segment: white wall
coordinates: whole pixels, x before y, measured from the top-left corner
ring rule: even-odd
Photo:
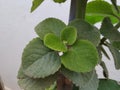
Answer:
[[[28,42],[33,38],[37,36],[34,31],[34,28],[39,22],[48,17],[55,17],[60,19],[67,23],[68,21],[69,10],[70,0],[66,0],[68,1],[64,4],[56,4],[51,1],[53,0],[45,0],[45,1],[35,12],[31,13],[30,12],[29,13],[32,1],[33,0],[0,0],[0,74],[4,82],[7,86],[13,90],[20,90],[17,84],[17,80],[16,78],[18,69],[20,65],[21,61],[21,56],[23,49]],[[113,71],[113,69],[111,69],[111,66],[113,66],[113,62],[109,61],[108,64],[109,69],[110,67],[110,77],[117,80],[120,80],[120,72]],[[99,69],[98,70],[100,73]]]

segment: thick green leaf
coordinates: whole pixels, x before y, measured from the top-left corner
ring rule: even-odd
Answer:
[[[120,69],[120,54],[119,50],[116,49],[116,48],[109,44],[107,44],[109,49],[111,52],[113,56],[115,64],[116,69]]]
[[[61,31],[61,39],[63,42],[64,43],[68,45],[71,45],[75,43],[77,36],[77,32],[76,28],[72,27],[69,27],[69,26],[65,28]]]
[[[116,41],[112,42],[112,44],[116,49],[120,50],[120,41]]]
[[[86,15],[86,21],[92,24],[94,24],[98,22],[101,22],[103,20],[105,16],[99,15]],[[117,23],[119,20],[118,19],[112,16],[109,16],[113,24],[114,22],[114,24]],[[106,16],[108,16],[107,14]]]
[[[94,72],[91,78],[91,80],[89,80],[89,81],[85,86],[80,88],[79,90],[98,90],[99,82],[98,77],[97,79],[97,74]]]
[[[30,77],[39,78],[43,78],[52,74],[53,74],[58,71],[58,70],[61,66],[60,58],[59,57],[57,53],[53,51],[52,51],[46,47],[45,47],[43,43],[40,39],[41,38],[36,38],[34,39],[28,44],[24,50],[22,57],[22,64],[23,70],[26,75]]]
[[[102,23],[102,27],[101,25],[100,31],[105,38],[107,38],[112,41],[120,41],[120,32],[113,27],[115,26],[113,26],[109,17],[108,17],[104,18],[104,19]]]
[[[49,33],[53,33],[59,37],[60,35],[61,29],[62,31],[65,26],[66,28],[66,26],[63,22],[58,19],[54,18],[50,18],[46,19],[38,24],[35,28],[36,33],[39,35],[40,39],[42,39],[43,40],[45,35]]]
[[[65,78],[66,77],[72,81],[76,86],[83,87],[90,81],[93,76],[94,72],[93,71],[85,73],[79,73],[71,71],[65,68],[62,68],[61,71],[64,76],[65,74]]]
[[[59,37],[58,38],[55,34],[49,33],[46,35],[45,34],[44,40],[44,44],[49,48],[56,51],[66,52],[67,50],[67,48],[65,44],[61,41]]]
[[[82,20],[77,19],[79,20],[75,20],[71,22],[70,22],[69,26],[73,26],[76,27],[78,34],[78,38],[81,39],[85,39],[90,41],[94,44],[96,45],[94,46],[98,46],[98,45],[100,41],[100,35],[99,30],[88,23]]]
[[[57,79],[57,75],[56,74],[51,76],[50,76],[43,79],[35,79],[27,77],[23,78],[24,79],[20,79],[19,78],[18,83],[21,88],[21,89],[28,90],[45,90],[45,88],[47,88],[51,86],[56,80]]]
[[[87,9],[86,10],[87,14],[91,14],[89,15],[94,14],[98,14],[109,15],[113,15],[112,7],[111,6],[108,2],[104,1],[100,1],[102,0],[98,1],[93,1],[88,3],[87,5]]]
[[[45,0],[33,0],[32,7],[31,8],[31,12],[32,12]]]
[[[118,83],[116,81],[112,80],[104,79],[100,79],[99,86],[98,90],[120,90],[120,85],[118,85]]]
[[[67,0],[52,0],[57,3],[62,3],[66,1]]]
[[[67,68],[73,71],[80,72],[88,72],[93,70],[98,62],[98,53],[96,47],[90,42],[86,40],[78,40],[80,41],[76,41],[76,42],[73,46],[72,45],[70,49],[69,47],[69,50],[61,56],[62,64]]]

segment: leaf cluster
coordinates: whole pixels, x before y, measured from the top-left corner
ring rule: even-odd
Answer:
[[[118,30],[120,26],[119,7],[117,4],[117,0],[111,0],[111,4],[103,0],[95,0],[87,3],[85,19],[86,20],[76,19],[72,21],[67,25],[65,23],[58,19],[54,18],[48,18],[39,23],[35,28],[35,31],[38,36],[39,37],[35,38],[28,43],[25,48],[22,55],[22,61],[21,66],[18,73],[18,77],[19,81],[18,82],[21,88],[25,90],[56,90],[56,81],[58,77],[59,74],[62,74],[67,78],[73,83],[73,90],[120,90],[120,86],[118,85],[117,81],[109,79],[109,72],[104,61],[102,58],[103,55],[110,59],[110,58],[104,47],[107,47],[110,51],[113,57],[116,69],[120,69],[120,34],[119,30]],[[99,65],[103,68],[103,74],[105,78],[103,79],[98,79],[98,77],[95,70],[95,66],[96,66]],[[31,10],[32,13],[44,0],[33,0],[33,4]],[[93,25],[98,22],[102,22],[101,25],[100,29],[99,29]],[[61,3],[67,1],[65,0],[53,0],[54,2]]]

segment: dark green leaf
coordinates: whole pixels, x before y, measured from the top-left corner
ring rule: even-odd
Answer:
[[[46,19],[38,24],[35,28],[36,33],[39,35],[40,39],[42,39],[43,40],[45,35],[49,33],[53,33],[59,37],[60,35],[61,30],[63,30],[66,26],[63,22],[57,19],[53,18],[50,18]]]
[[[116,41],[112,42],[112,44],[116,49],[120,50],[120,41]]]
[[[113,15],[112,7],[111,6],[108,2],[104,1],[100,1],[102,0],[98,1],[93,1],[88,3],[87,5],[87,9],[86,10],[87,14],[91,14],[90,15],[94,14],[98,14],[109,15]]]
[[[76,28],[72,27],[69,27],[69,26],[65,28],[61,31],[61,39],[63,42],[64,43],[68,45],[70,45],[74,44],[74,43],[76,40],[77,36],[77,32]]]
[[[52,51],[46,47],[45,47],[43,43],[40,39],[41,38],[36,38],[34,39],[28,44],[24,50],[22,57],[22,64],[23,70],[26,75],[30,77],[39,78],[43,78],[52,74],[53,74],[58,71],[58,70],[61,66],[60,58],[59,57],[57,53],[53,51]]]
[[[65,78],[66,77],[72,81],[76,86],[83,87],[90,81],[94,74],[94,72],[93,71],[85,73],[79,73],[71,71],[65,68],[62,68],[61,71],[64,76],[65,74]]]
[[[35,79],[27,77],[23,78],[24,79],[19,79],[18,83],[21,88],[21,89],[28,90],[45,90],[45,88],[47,88],[51,86],[56,80],[57,79],[57,75],[56,74],[51,76],[50,76],[43,79]]]
[[[44,44],[49,48],[56,51],[66,52],[67,50],[67,48],[65,44],[61,41],[59,37],[58,38],[55,34],[49,33],[45,35],[44,40]]]
[[[118,83],[116,81],[112,80],[104,79],[100,79],[99,86],[98,90],[120,90],[120,85],[118,85]]]
[[[57,3],[62,3],[66,1],[67,0],[52,0]]]
[[[109,73],[107,68],[104,62],[102,61],[100,64],[103,69],[103,73],[104,77],[108,78],[109,77]]]
[[[85,39],[90,41],[94,44],[96,45],[94,46],[98,46],[98,45],[100,41],[100,35],[99,30],[88,23],[82,20],[75,20],[73,21],[68,25],[76,27],[78,34],[78,38],[81,39]]]
[[[115,64],[116,69],[120,69],[120,54],[119,50],[118,50],[111,45],[109,44],[107,44],[109,49],[111,52],[113,56]]]
[[[97,79],[97,74],[94,72],[91,78],[87,84],[83,87],[80,88],[80,90],[98,90],[99,82],[98,77]]]
[[[67,68],[73,71],[80,72],[88,72],[93,70],[98,62],[98,53],[95,46],[90,42],[86,40],[81,40],[77,41],[73,46],[72,45],[70,49],[69,47],[69,50],[61,56],[62,62],[63,65]]]
[[[107,38],[112,41],[120,41],[120,32],[113,27],[115,26],[113,26],[109,17],[108,17],[104,18],[104,19],[102,23],[102,27],[101,25],[100,31],[105,38]]]
[[[32,7],[31,8],[31,12],[32,12],[45,0],[33,0]]]

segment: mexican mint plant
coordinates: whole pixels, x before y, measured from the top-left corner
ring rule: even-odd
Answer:
[[[70,11],[69,23],[67,25],[62,21],[56,18],[48,18],[39,23],[35,28],[35,31],[38,36],[29,42],[26,46],[23,52],[22,57],[22,61],[21,66],[18,73],[18,82],[20,87],[25,90],[120,90],[120,87],[117,81],[113,80],[109,78],[109,70],[108,70],[104,61],[102,57],[103,55],[110,59],[109,55],[105,48],[105,47],[109,49],[113,57],[115,66],[116,69],[120,69],[120,31],[119,33],[120,21],[119,7],[117,4],[117,0],[109,0],[109,2],[102,0],[95,0],[91,1],[87,0],[71,0]],[[104,78],[98,78],[95,68],[98,64],[99,65],[103,68],[103,72]],[[45,1],[43,0],[33,0],[33,4],[31,9],[31,13],[32,12],[40,5]],[[63,3],[67,0],[52,0],[56,3]],[[94,24],[98,22],[101,22],[101,27],[97,28]]]

